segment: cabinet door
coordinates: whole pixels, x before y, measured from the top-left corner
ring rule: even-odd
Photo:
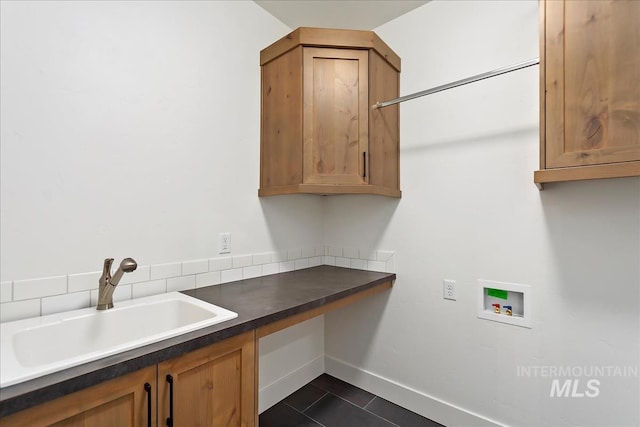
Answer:
[[[172,416],[172,426],[232,427],[236,426],[241,427],[254,426],[257,412],[256,401],[255,375],[254,332],[248,332],[174,359],[163,362],[158,365],[159,396],[159,426],[170,425],[166,422]],[[171,386],[173,390],[173,414],[171,414]],[[167,375],[171,376],[172,386],[167,381]]]
[[[147,427],[156,425],[156,367],[154,366],[106,382],[6,417],[0,420],[2,427],[18,426],[93,427],[128,427]],[[145,383],[150,386],[145,388]]]
[[[368,184],[367,173],[368,139],[368,50],[333,49],[305,47],[303,55],[303,183],[308,184]]]
[[[546,132],[546,168],[551,168],[616,163],[640,160],[640,1],[547,1],[541,5],[546,8],[544,21],[546,90],[545,110]]]

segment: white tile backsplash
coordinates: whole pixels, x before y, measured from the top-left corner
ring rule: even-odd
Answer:
[[[272,252],[264,252],[266,253],[261,253],[253,254],[253,265],[258,265],[271,263]]]
[[[0,303],[8,302],[12,301],[13,285],[13,283],[9,281],[5,282],[1,282],[0,285]]]
[[[385,262],[389,260],[394,254],[394,252],[390,251],[382,250],[378,250],[377,253],[377,260],[380,261]]]
[[[225,283],[242,280],[243,269],[241,268],[235,268],[233,269],[227,270],[223,270],[221,273],[221,283]]]
[[[214,271],[206,273],[196,275],[196,288],[198,288],[213,285],[217,285],[221,283],[221,271]]]
[[[133,298],[132,285],[118,285],[113,295],[113,301],[115,302],[131,300]],[[97,304],[97,298],[96,300],[96,306]]]
[[[286,250],[167,263],[148,266],[139,266],[135,272],[125,274],[114,292],[113,301],[117,302],[167,292],[191,289],[312,267],[324,264],[336,266],[394,273],[396,266],[395,252],[386,250],[373,250],[369,248],[351,248],[314,246]],[[98,281],[101,271],[25,280],[4,281],[0,283],[0,322],[16,320],[96,305],[98,297]]]
[[[336,258],[337,257],[328,255],[323,257],[323,264],[333,266],[337,265],[336,264]]]
[[[65,311],[75,310],[90,307],[90,291],[85,291],[81,292],[77,292],[61,295],[42,298],[41,311],[41,315],[45,315],[57,313]]]
[[[279,270],[281,273],[284,272],[294,271],[295,269],[295,261],[283,261],[279,263]]]
[[[393,255],[386,261],[386,265],[385,272],[390,273],[395,273],[396,271],[395,255]]]
[[[181,291],[190,289],[194,289],[196,286],[196,275],[186,275],[188,276],[175,277],[167,279],[167,292]]]
[[[336,257],[340,256],[340,258],[343,254],[343,248],[335,247],[333,247],[329,246],[331,247],[326,247],[325,255],[330,256]]]
[[[202,260],[186,261],[182,262],[182,275],[188,275],[195,274],[204,273],[209,271],[209,261],[205,259],[206,260]]]
[[[309,267],[309,259],[307,258],[301,258],[303,259],[298,259],[294,261],[294,266],[295,270],[297,270],[307,268]]]
[[[367,268],[367,260],[359,259],[351,259],[350,269],[351,268],[355,269],[366,270]]]
[[[209,266],[208,270],[213,272],[214,271],[219,271],[232,268],[233,264],[233,259],[230,257],[222,257],[216,258],[209,259]]]
[[[335,266],[340,267],[351,268],[351,260],[350,258],[340,257],[335,257]]]
[[[239,256],[233,256],[232,259],[232,268],[240,268],[244,267],[251,266],[253,262],[253,256],[251,255],[243,255]]]
[[[132,284],[132,299],[148,296],[165,293],[167,292],[166,279],[157,280],[151,281]]]
[[[382,272],[386,272],[386,263],[381,261],[368,261],[367,264],[367,270],[372,271]]]
[[[98,289],[98,281],[102,273],[103,272],[98,271],[94,272],[77,274],[72,274],[68,275],[68,292],[71,293],[83,291],[88,291]]]
[[[4,303],[0,304],[0,322],[6,322],[33,317],[41,316],[41,299],[30,299],[32,300],[27,300]]]
[[[150,279],[153,280],[167,278],[174,278],[182,275],[182,263],[178,262],[173,263],[150,265]]]
[[[248,279],[262,276],[263,275],[262,270],[262,265],[259,265],[255,266],[243,267],[243,279]]]
[[[13,300],[16,301],[29,299],[42,298],[48,296],[64,294],[67,292],[67,275],[63,276],[59,276],[36,279],[13,281]]]
[[[150,280],[150,266],[138,266],[136,270],[129,273],[125,273],[120,282],[120,284],[129,284],[141,282],[145,282]],[[116,265],[111,269],[115,272],[116,268],[118,268],[118,265]]]
[[[288,251],[281,251],[277,252],[272,252],[271,261],[272,262],[282,262],[288,260],[287,255]]]
[[[270,275],[279,273],[279,263],[270,263],[268,264],[263,264],[262,269],[263,275]]]
[[[316,256],[315,257],[309,258],[309,262],[308,267],[313,267],[317,266],[322,265],[323,256]]]

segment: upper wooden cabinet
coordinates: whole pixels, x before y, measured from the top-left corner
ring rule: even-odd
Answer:
[[[362,31],[308,28],[300,28],[261,51],[261,165],[260,196],[297,193],[334,194],[357,193],[400,197],[399,176],[399,105],[371,110],[370,105],[399,96],[400,59],[374,32]]]
[[[540,2],[541,76],[541,143],[540,170],[534,173],[534,181],[539,184],[547,182],[635,176],[640,176],[640,1],[577,1],[544,1]]]

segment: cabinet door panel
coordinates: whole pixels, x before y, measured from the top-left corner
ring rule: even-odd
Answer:
[[[637,22],[640,11],[640,1],[576,1],[546,2],[546,54],[546,168],[552,168],[623,162],[640,160],[640,27]]]
[[[165,425],[170,414],[169,405],[169,385],[164,381],[168,373],[173,377],[174,409],[173,426],[231,427],[236,426],[240,427],[253,426],[255,422],[256,407],[254,373],[254,332],[249,332],[165,362],[158,365],[160,414],[160,425]]]
[[[18,413],[4,418],[0,422],[3,427],[19,426],[91,427],[110,427],[114,426],[131,427],[145,427],[149,425],[156,426],[156,367],[154,366],[106,382]],[[151,421],[147,420],[148,395],[144,388],[146,382],[151,386]]]
[[[79,427],[102,426],[134,426],[135,423],[133,415],[135,406],[134,397],[130,394],[95,407],[77,415],[53,424],[52,427]]]
[[[237,409],[241,407],[241,394],[240,373],[242,356],[240,351],[236,351],[185,371],[178,373],[175,383],[175,409],[176,425],[227,426],[240,426],[240,414]]]
[[[303,82],[304,98],[303,136],[304,142],[303,182],[309,184],[364,184],[368,182],[365,171],[368,148],[368,52],[363,50],[324,49],[319,48],[304,48]]]

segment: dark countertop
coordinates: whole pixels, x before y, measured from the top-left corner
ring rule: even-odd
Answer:
[[[256,328],[324,305],[395,279],[396,274],[364,271],[323,265],[321,266],[185,291],[183,293],[239,313],[237,318],[175,337],[11,386],[0,389],[0,417],[8,415],[122,375],[147,367]]]

